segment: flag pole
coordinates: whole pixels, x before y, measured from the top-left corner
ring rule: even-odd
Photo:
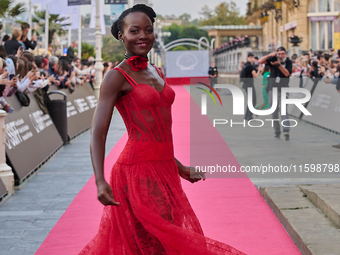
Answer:
[[[46,4],[45,19],[45,52],[47,55],[48,50],[49,38],[49,4]]]
[[[28,32],[27,37],[30,41],[31,40],[32,30],[32,0],[29,0],[28,6],[29,6],[28,10],[29,18],[28,23],[30,27],[29,31]]]
[[[78,35],[78,58],[81,59],[81,52],[82,48],[81,46],[82,30],[81,32],[82,26],[82,22],[81,9],[81,5],[79,5],[79,20]]]

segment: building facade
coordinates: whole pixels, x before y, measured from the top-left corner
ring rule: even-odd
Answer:
[[[262,0],[249,0],[246,18],[249,25],[262,25],[262,42],[261,49],[266,51],[274,49],[280,46],[288,48],[293,45],[290,42],[293,36],[300,38],[300,46],[302,50],[307,50],[312,49],[313,51],[322,50],[338,47],[335,41],[335,24],[337,19],[339,19],[340,7],[339,0],[278,0],[274,1]]]

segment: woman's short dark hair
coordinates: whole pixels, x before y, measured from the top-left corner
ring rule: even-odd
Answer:
[[[264,72],[268,72],[272,70],[271,69],[270,65],[268,65],[266,64],[264,68]]]
[[[5,42],[8,40],[9,40],[10,36],[7,34],[6,33],[3,37],[2,41]]]
[[[42,56],[35,56],[34,59],[34,61],[36,65],[38,68],[42,68],[43,62],[44,61]]]
[[[116,21],[112,24],[111,31],[112,35],[118,40],[118,33],[120,32],[122,33],[123,32],[124,20],[127,15],[134,12],[142,12],[146,14],[150,19],[152,23],[153,24],[155,20],[156,14],[152,8],[144,4],[138,4],[124,11]]]
[[[7,57],[6,51],[4,45],[0,45],[0,57],[4,59],[8,58]]]
[[[317,69],[318,69],[318,62],[317,61],[313,61],[312,64],[313,67]]]

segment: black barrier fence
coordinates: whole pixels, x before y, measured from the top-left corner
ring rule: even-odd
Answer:
[[[6,156],[7,162],[12,168],[15,178],[15,185],[20,185],[26,179],[42,164],[63,145],[63,141],[54,124],[49,114],[44,114],[37,102],[32,94],[28,94],[31,103],[28,107],[22,107],[15,96],[6,99],[9,104],[14,108],[14,112],[5,116],[6,130]],[[68,136],[72,138],[89,129],[91,125],[92,117],[97,101],[89,84],[85,84],[82,86],[77,86],[76,90],[72,93],[67,90],[61,90],[66,93],[67,101],[67,122]],[[49,92],[57,90],[57,87],[51,86]]]
[[[1,179],[0,180],[0,202],[2,201],[4,197],[8,194],[7,190]]]
[[[322,81],[317,84],[314,92],[312,97],[306,109],[311,112],[313,116],[303,116],[302,118],[303,120],[313,124],[335,132],[340,134],[340,94],[337,92],[334,84],[328,83]]]

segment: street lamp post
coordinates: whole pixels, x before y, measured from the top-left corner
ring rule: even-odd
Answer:
[[[28,13],[29,13],[28,17],[29,15],[28,19],[29,17],[28,23],[30,27],[29,31],[28,32],[27,37],[30,41],[31,40],[32,22],[32,10],[31,12],[32,6],[32,0],[29,0],[28,7]]]
[[[96,38],[96,62],[94,67],[96,72],[96,77],[94,89],[96,98],[99,99],[100,90],[100,86],[102,81],[102,72],[104,67],[103,67],[101,55],[101,42],[102,38],[101,34],[100,9],[100,0],[94,0],[92,1],[96,1],[96,30],[95,34]]]

